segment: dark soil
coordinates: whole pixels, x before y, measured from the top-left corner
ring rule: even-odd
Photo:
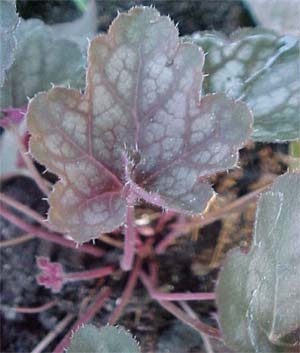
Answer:
[[[111,285],[114,293],[93,321],[98,327],[105,323],[108,316],[115,306],[115,301],[121,296],[126,280],[126,275],[118,275],[108,280],[90,281],[65,285],[59,294],[54,295],[48,290],[37,285],[35,278],[37,271],[35,260],[36,256],[48,256],[51,260],[60,262],[67,271],[77,271],[100,266],[107,260],[112,262],[117,261],[120,252],[116,251],[107,259],[98,259],[37,239],[15,246],[1,249],[1,352],[30,352],[48,332],[54,329],[57,324],[68,312],[77,313],[87,298],[92,297],[106,284]],[[235,246],[248,247],[251,241],[255,204],[251,204],[243,212],[232,215],[199,230],[195,237],[188,236],[180,238],[166,253],[158,258],[159,270],[159,285],[163,287],[167,285],[174,291],[213,291],[219,266],[227,250]],[[187,34],[197,30],[212,29],[222,30],[227,33],[241,26],[253,25],[253,21],[239,1],[205,1],[98,1],[100,19],[99,25],[101,30],[105,30],[118,9],[122,10],[127,9],[133,4],[155,4],[162,13],[171,15],[175,22],[179,22],[180,34]],[[139,283],[119,323],[127,328],[137,337],[144,353],[157,352],[179,352],[176,348],[181,349],[180,353],[197,352],[204,352],[201,341],[190,329],[181,327],[177,320],[152,301]],[[240,168],[229,172],[220,174],[211,180],[220,196],[219,200],[224,204],[261,186],[274,175],[282,174],[286,168],[280,156],[280,152],[285,152],[285,147],[279,152],[276,145],[252,144],[241,151]],[[72,19],[79,15],[72,1],[23,1],[18,1],[18,9],[24,17],[39,17],[49,23]],[[47,205],[33,182],[23,176],[10,180],[1,186],[3,192],[43,214],[47,212]],[[58,300],[58,305],[40,314],[17,314],[12,307],[34,307],[42,305],[54,299]],[[23,233],[1,218],[0,223],[2,240],[12,239]],[[193,307],[203,320],[210,321],[215,309],[213,304],[194,303]],[[47,347],[47,352],[51,351],[63,336],[61,335]],[[169,348],[174,340],[173,350]]]

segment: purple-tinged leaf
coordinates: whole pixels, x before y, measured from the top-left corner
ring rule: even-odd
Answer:
[[[300,342],[299,334],[300,326],[300,287],[299,283],[300,275],[300,219],[299,215],[300,203],[300,173],[289,173],[278,178],[270,190],[262,195],[258,203],[253,243],[250,252],[246,255],[235,249],[228,256],[220,275],[217,287],[217,299],[220,322],[226,344],[238,352],[260,353],[279,352],[299,352]]]
[[[28,113],[28,127],[32,136],[30,146],[31,152],[36,159],[60,177],[50,198],[49,220],[80,242],[95,238],[102,232],[110,232],[125,223],[126,207],[132,207],[140,199],[164,208],[191,214],[202,213],[215,193],[204,178],[214,173],[235,166],[238,156],[238,150],[250,136],[252,117],[246,105],[228,98],[222,94],[205,96],[200,103],[199,93],[202,83],[203,52],[196,45],[183,43],[179,40],[177,29],[168,17],[161,16],[154,8],[138,7],[130,10],[128,14],[120,14],[111,26],[108,34],[99,36],[91,42],[88,55],[87,87],[84,94],[71,89],[56,87],[47,92],[36,95],[30,103]]]

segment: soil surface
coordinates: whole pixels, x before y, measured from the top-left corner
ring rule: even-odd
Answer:
[[[111,251],[109,256],[99,259],[41,240],[35,239],[19,245],[1,249],[1,352],[30,352],[58,323],[68,313],[76,313],[80,311],[88,299],[94,296],[105,284],[113,287],[113,293],[103,308],[92,321],[98,326],[103,325],[114,307],[126,283],[127,275],[117,273],[115,277],[107,280],[89,281],[65,285],[60,293],[54,295],[36,283],[35,276],[38,272],[35,262],[36,256],[48,256],[51,260],[61,262],[66,272],[77,271],[98,267],[107,262],[117,262],[122,251]],[[250,246],[255,212],[255,202],[239,213],[234,213],[222,220],[200,229],[196,234],[181,237],[166,253],[157,258],[159,270],[159,288],[177,291],[213,291],[218,271],[225,253],[235,245],[246,249]],[[140,343],[143,353],[174,353],[205,352],[200,337],[189,328],[170,315],[149,298],[143,286],[139,283],[119,322],[132,332]],[[126,1],[99,1],[98,8],[100,16],[99,29],[106,30],[117,9],[122,10],[129,8],[133,4],[155,4],[162,13],[171,15],[175,22],[179,22],[180,31],[183,36],[197,30],[214,29],[222,30],[227,33],[239,27],[253,25],[251,17],[238,1]],[[239,167],[227,173],[222,173],[210,179],[219,195],[215,205],[223,205],[263,185],[286,170],[283,155],[286,151],[286,146],[263,144],[249,144],[240,154]],[[28,1],[18,1],[18,9],[24,17],[39,17],[51,24],[56,17],[56,22],[76,18],[78,11],[71,1]],[[45,216],[47,210],[47,205],[33,182],[26,177],[17,177],[2,184],[2,192],[29,206]],[[212,302],[204,303],[193,303],[192,307],[204,321],[211,322],[216,310]],[[21,314],[15,312],[14,307],[37,307],[55,299],[58,305],[39,314]],[[22,234],[17,228],[0,218],[1,240],[13,239]],[[62,332],[45,350],[50,353],[66,332]],[[225,347],[215,345],[215,352],[230,352]],[[98,242],[102,246],[111,249],[108,245]]]

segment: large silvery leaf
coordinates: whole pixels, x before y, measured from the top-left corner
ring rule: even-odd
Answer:
[[[217,287],[217,299],[220,321],[226,343],[238,352],[274,353],[279,352],[298,352],[300,347],[300,281],[300,219],[299,215],[300,203],[300,173],[290,173],[278,178],[270,190],[262,195],[258,203],[255,230],[252,248],[247,255],[243,254],[238,250],[233,250],[226,259],[224,267],[220,275]]]
[[[203,177],[234,166],[238,157],[238,150],[248,138],[251,132],[252,117],[246,105],[236,102],[222,94],[205,96],[199,105],[199,96],[202,80],[203,52],[196,45],[180,43],[176,28],[169,18],[162,16],[153,8],[137,7],[124,14],[119,15],[111,26],[108,34],[99,36],[90,43],[88,58],[87,86],[84,94],[74,90],[56,87],[46,93],[38,94],[30,103],[27,117],[29,130],[32,135],[30,146],[33,156],[61,178],[50,198],[50,221],[71,234],[76,241],[85,241],[96,237],[102,232],[112,231],[124,223],[126,210],[141,199],[161,207],[191,214],[203,212],[215,192]]]
[[[16,12],[16,5],[14,0],[1,0],[0,3],[0,87],[3,85],[5,77],[6,72],[12,64],[14,59],[14,55],[16,44],[16,39],[14,34],[16,29],[19,22],[19,18]]]
[[[88,45],[88,41],[92,39],[95,35],[97,31],[98,20],[97,11],[96,0],[89,0],[85,11],[81,17],[73,21],[51,25],[51,28],[56,38],[70,39],[78,43],[82,49],[86,51]]]
[[[129,333],[122,328],[119,327],[107,326],[104,327],[99,330],[93,325],[86,325],[78,330],[73,336],[70,346],[66,353],[135,353],[140,353],[137,342],[134,339]]]
[[[26,20],[21,22],[17,29],[16,34],[18,45],[15,55],[15,60],[8,73],[3,87],[0,92],[0,104],[1,108],[12,107],[21,107],[28,103],[27,97],[31,97],[38,92],[48,90],[52,84],[70,85],[75,88],[84,88],[84,83],[85,59],[77,43],[66,39],[56,39],[52,32],[51,28],[39,20]]]
[[[195,34],[192,39],[207,53],[204,70],[208,76],[204,82],[205,93],[214,92],[224,92],[235,98],[243,99],[251,108],[254,115],[254,127],[252,138],[257,141],[267,141],[274,142],[300,139],[300,49],[299,40],[290,36],[279,36],[274,32],[261,29],[245,30],[235,32],[229,39],[221,34],[204,32]]]

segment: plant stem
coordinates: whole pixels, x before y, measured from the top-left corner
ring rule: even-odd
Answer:
[[[39,188],[44,194],[48,196],[50,190],[48,182],[43,178],[41,176],[35,166],[33,161],[25,147],[21,138],[19,134],[15,128],[11,130],[15,133],[16,139],[20,153],[23,159],[26,166],[30,172],[31,176],[36,183]]]
[[[73,319],[75,315],[68,313],[64,318],[64,319],[59,322],[52,331],[49,332],[38,344],[31,352],[32,353],[40,353],[57,337],[69,324]]]
[[[152,298],[156,300],[171,301],[192,301],[215,300],[216,296],[214,292],[192,293],[168,293],[160,292],[155,289],[154,284],[157,283],[157,269],[154,263],[152,263],[150,267],[150,271],[151,273],[149,277],[148,287],[147,288]]]
[[[136,284],[140,270],[141,270],[142,260],[140,257],[138,257],[135,264],[133,269],[130,274],[125,288],[123,291],[123,293],[118,305],[112,313],[108,321],[109,325],[115,325],[119,318],[124,308],[127,304],[129,300],[136,285]]]
[[[160,300],[156,299],[159,304],[166,310],[179,319],[200,333],[200,332],[212,337],[219,339],[221,338],[221,334],[219,330],[206,324],[202,322],[198,319],[192,318],[174,304],[168,301]],[[140,273],[140,278],[142,282],[146,288],[150,296],[152,297],[151,293],[152,289],[151,282],[147,275],[142,271]]]
[[[162,213],[159,219],[155,228],[155,232],[158,233],[160,233],[164,228],[167,222],[169,222],[176,214],[176,213],[172,211],[168,211],[163,213]]]
[[[211,344],[210,340],[208,336],[202,332],[200,332],[201,337],[203,341],[204,346],[206,351],[206,353],[214,353],[213,348]],[[196,319],[198,318],[196,314],[189,305],[185,302],[180,302],[180,304],[184,311],[192,318]]]
[[[48,223],[46,219],[38,213],[33,210],[29,207],[10,197],[0,192],[0,201],[4,202],[6,205],[10,206],[16,210],[20,211],[22,213],[31,218],[42,225],[51,230],[55,230],[54,226]]]
[[[123,249],[123,242],[121,241],[119,241],[105,234],[102,234],[97,238],[101,241],[107,244],[115,247],[121,249]]]
[[[19,228],[26,232],[34,235],[39,238],[79,251],[98,257],[104,255],[105,251],[97,247],[89,245],[82,245],[79,247],[77,247],[76,243],[67,239],[62,237],[64,236],[53,233],[51,233],[39,227],[34,226],[27,223],[17,216],[1,205],[0,206],[0,215],[10,222],[17,226]]]
[[[162,301],[158,301],[161,306],[183,322],[190,326],[198,332],[214,338],[221,339],[221,334],[219,330],[204,323],[198,319],[194,319],[192,318],[174,304],[170,302]]]
[[[53,352],[54,353],[63,353],[66,348],[70,345],[71,338],[73,333],[79,329],[82,325],[87,323],[93,319],[93,318],[103,305],[106,299],[110,296],[111,292],[111,288],[105,288],[101,293],[97,295],[94,302],[86,309],[84,313],[80,315],[72,327],[66,335],[55,348]]]
[[[289,156],[291,157],[289,163],[289,167],[290,171],[295,171],[300,170],[300,141],[293,141],[289,142]]]
[[[178,220],[176,224],[176,228],[174,229],[165,237],[159,242],[155,249],[155,252],[156,254],[160,254],[164,253],[165,249],[169,246],[179,237],[183,235],[183,233],[185,222],[185,217],[184,215],[180,215]]]
[[[132,269],[132,265],[134,260],[135,248],[136,245],[137,231],[134,220],[134,202],[133,200],[127,205],[126,216],[125,241],[124,244],[124,254],[121,261],[121,267],[123,271],[128,271]]]
[[[247,194],[228,204],[222,208],[215,211],[209,212],[200,217],[193,220],[186,224],[186,229],[177,229],[178,227],[168,234],[165,238],[160,241],[156,247],[156,253],[160,254],[164,252],[168,246],[169,246],[179,237],[184,234],[188,234],[192,231],[194,227],[203,227],[216,221],[220,219],[233,212],[240,211],[246,207],[250,203],[256,201],[260,194],[268,189],[272,183],[268,183],[268,184],[254,191]]]
[[[54,300],[47,303],[37,307],[17,307],[13,308],[14,311],[18,313],[29,314],[34,314],[43,312],[50,309],[51,308],[57,304],[57,302],[58,301]]]
[[[16,238],[2,241],[0,241],[0,249],[3,248],[11,246],[15,246],[31,240],[35,238],[33,235],[29,234],[25,234]]]
[[[246,207],[250,203],[256,201],[260,194],[268,189],[272,184],[271,182],[258,189],[243,196],[228,204],[220,209],[206,214],[200,219],[199,218],[191,222],[191,229],[196,226],[202,227],[212,223],[220,219],[233,212],[240,211]]]
[[[202,293],[161,293],[155,290],[151,293],[152,298],[157,300],[170,301],[195,301],[214,300],[216,299],[215,293],[206,292]]]
[[[64,282],[87,280],[104,277],[109,275],[112,274],[116,267],[112,266],[107,266],[105,267],[99,268],[86,271],[75,272],[69,273],[65,273],[63,276],[63,280]]]

